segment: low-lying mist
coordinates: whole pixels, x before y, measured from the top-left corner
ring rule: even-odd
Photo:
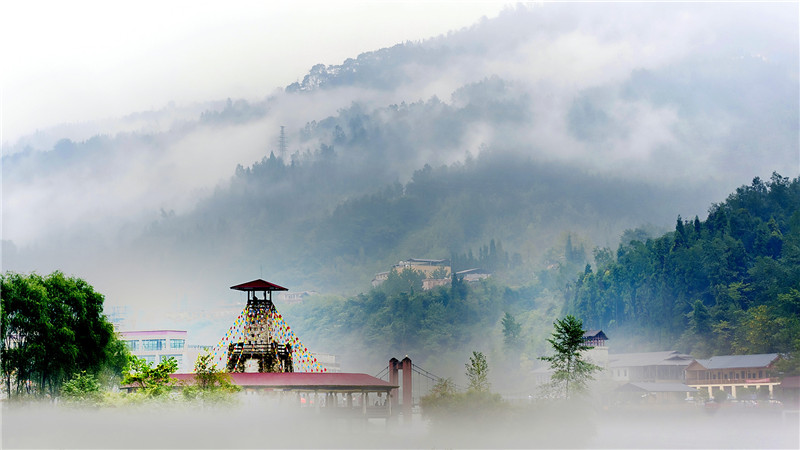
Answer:
[[[340,408],[319,410],[276,404],[258,396],[245,396],[240,406],[211,408],[151,404],[132,407],[95,409],[47,404],[7,404],[3,405],[2,448],[797,448],[800,441],[797,416],[775,410],[762,410],[731,407],[710,413],[700,406],[682,405],[621,410],[609,410],[581,402],[504,404],[503,410],[490,415],[480,410],[430,421],[414,413],[410,424],[401,418],[367,420],[348,415]]]

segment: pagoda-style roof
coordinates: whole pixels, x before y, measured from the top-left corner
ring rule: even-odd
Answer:
[[[607,336],[606,336],[602,330],[587,330],[583,335],[583,339],[586,340],[594,339],[597,340],[608,340]]]
[[[229,289],[244,291],[288,291],[288,289],[270,282],[266,281],[262,279],[258,279],[245,283],[233,286]]]

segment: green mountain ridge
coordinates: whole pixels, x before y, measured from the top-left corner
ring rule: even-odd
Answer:
[[[702,357],[714,355],[800,351],[800,179],[789,180],[776,173],[767,182],[756,177],[750,186],[741,186],[722,203],[712,205],[707,219],[682,220],[679,216],[674,231],[657,238],[623,242],[614,255],[609,252],[604,260],[598,261],[594,271],[589,267],[567,290],[564,312],[578,315],[590,327],[607,329],[611,335],[616,329],[624,329],[664,348],[675,348]]]

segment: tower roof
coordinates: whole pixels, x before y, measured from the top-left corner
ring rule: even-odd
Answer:
[[[229,289],[244,291],[288,291],[288,289],[270,282],[266,281],[262,279],[258,279],[245,283],[233,286]]]
[[[588,330],[583,334],[583,338],[586,339],[593,339],[591,338],[597,339],[608,340],[607,336],[606,336],[602,330]]]

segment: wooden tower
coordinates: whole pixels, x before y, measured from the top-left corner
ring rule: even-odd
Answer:
[[[272,301],[272,291],[287,291],[288,289],[260,279],[251,281],[231,287],[231,289],[247,292],[248,299],[245,311],[244,337],[241,341],[229,343],[227,351],[227,372],[234,372],[257,371],[262,373],[269,372],[293,372],[292,361],[292,348],[289,342],[282,343],[277,341],[274,326],[277,311]],[[252,370],[257,366],[257,370]]]

